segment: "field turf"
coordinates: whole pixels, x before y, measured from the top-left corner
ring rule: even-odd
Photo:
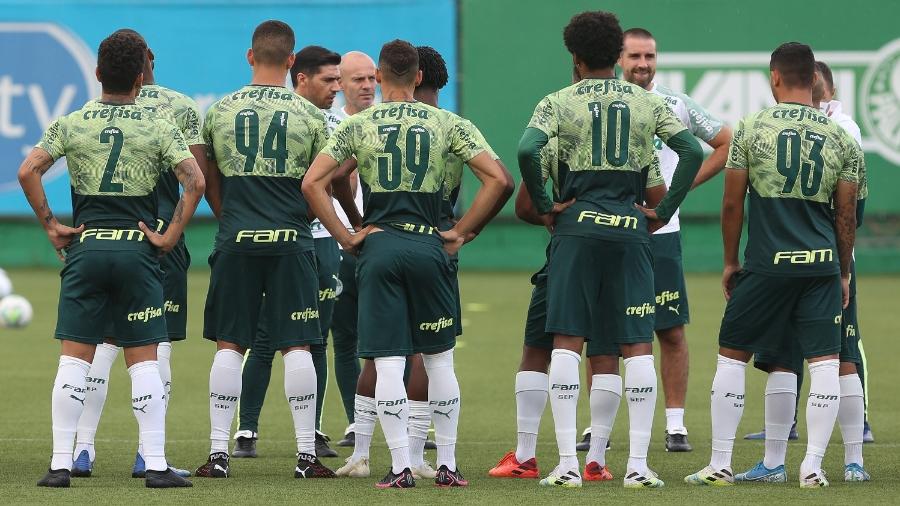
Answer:
[[[716,504],[811,503],[852,504],[898,503],[900,491],[900,459],[897,455],[900,426],[900,399],[893,394],[898,375],[894,339],[898,320],[894,309],[899,278],[866,276],[859,280],[861,331],[869,357],[871,398],[870,417],[877,443],[865,445],[865,465],[875,480],[867,484],[845,484],[842,480],[843,451],[837,426],[824,464],[833,487],[823,490],[799,490],[796,479],[806,434],[802,412],[800,426],[801,442],[790,444],[788,457],[789,483],[778,485],[741,485],[726,489],[698,489],[683,484],[682,478],[707,464],[710,446],[708,395],[715,363],[717,330],[724,303],[717,276],[691,276],[688,280],[693,321],[687,330],[691,348],[691,375],[686,418],[695,452],[686,454],[665,453],[663,399],[659,396],[649,463],[667,484],[662,490],[624,490],[621,481],[627,455],[627,406],[622,402],[607,459],[616,478],[614,482],[588,483],[580,490],[542,488],[534,481],[488,479],[486,472],[515,442],[514,378],[520,355],[524,317],[530,292],[527,273],[465,273],[461,276],[465,331],[455,355],[463,398],[458,454],[461,469],[470,482],[468,489],[439,490],[422,480],[416,490],[376,490],[372,485],[388,470],[389,458],[380,428],[376,428],[371,479],[293,480],[294,446],[292,426],[283,393],[281,360],[276,361],[267,402],[262,414],[258,459],[234,459],[231,478],[224,480],[194,479],[194,489],[156,491],[143,488],[143,481],[130,478],[137,428],[129,405],[130,383],[121,356],[114,365],[107,406],[98,431],[95,477],[75,480],[70,490],[39,489],[34,485],[47,469],[51,450],[50,394],[60,347],[52,337],[59,283],[56,270],[11,270],[16,291],[29,299],[36,309],[33,324],[22,330],[0,329],[2,347],[2,414],[0,418],[0,502],[87,505],[115,502],[121,504],[230,504],[234,503],[355,504],[393,503],[410,504],[583,504],[613,501],[652,504]],[[173,392],[168,419],[168,458],[175,466],[193,469],[205,461],[208,449],[207,381],[215,345],[199,337],[208,271],[196,270],[190,276],[189,340],[173,346]],[[764,375],[750,369],[745,414],[738,436],[762,428]],[[346,424],[334,378],[330,378],[323,430],[338,440]],[[549,404],[541,428],[537,459],[544,474],[556,464],[555,441]],[[734,471],[744,471],[762,457],[762,443],[737,440]],[[582,392],[579,411],[579,431],[588,424],[587,392]],[[339,447],[340,459],[325,459],[328,465],[336,469],[351,450]]]

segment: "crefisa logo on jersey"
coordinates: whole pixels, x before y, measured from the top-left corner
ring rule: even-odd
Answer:
[[[39,140],[43,132],[53,120],[79,107],[99,92],[99,86],[94,75],[96,57],[82,40],[59,25],[51,23],[0,23],[0,45],[3,49],[3,56],[0,60],[0,192],[19,191],[16,172],[22,160]],[[65,164],[58,162],[44,178],[57,177],[65,171]]]

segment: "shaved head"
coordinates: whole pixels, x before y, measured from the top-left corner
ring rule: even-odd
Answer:
[[[340,66],[341,83],[348,113],[358,112],[372,105],[375,99],[376,82],[375,75],[376,65],[371,57],[360,51],[350,51],[342,56]]]

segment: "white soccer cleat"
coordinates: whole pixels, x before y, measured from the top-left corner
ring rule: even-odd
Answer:
[[[642,473],[628,469],[624,478],[624,487],[632,489],[653,488],[660,488],[665,485],[663,481],[659,479],[657,474],[651,470],[648,469],[646,473]]]
[[[338,477],[366,478],[370,476],[369,461],[364,458],[352,460],[352,456],[345,459],[345,465],[337,469],[335,473]]]
[[[582,478],[576,469],[563,472],[557,467],[545,478],[544,478],[539,482],[541,486],[551,486],[567,488],[580,488],[582,485]]]
[[[800,475],[800,488],[819,488],[828,487],[829,483],[825,475],[824,471],[820,469],[819,471],[808,474],[806,476]]]
[[[421,479],[433,479],[437,476],[437,471],[425,460],[421,465],[417,466],[412,466],[411,469],[414,479],[418,480]]]

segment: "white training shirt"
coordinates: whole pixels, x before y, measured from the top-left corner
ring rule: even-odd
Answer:
[[[325,115],[329,134],[333,132],[343,119],[349,116],[343,108],[323,111]],[[331,235],[317,218],[310,225],[313,238],[318,238],[331,237]],[[333,199],[334,206],[337,216],[348,230],[352,230],[348,217],[336,199]],[[357,184],[354,196],[354,200],[361,215],[363,212],[363,201],[361,185]]]
[[[841,102],[837,100],[832,100],[828,102],[820,102],[820,110],[823,112],[851,135],[861,147],[862,143],[861,132],[859,127],[855,121],[850,116],[843,112]]]

